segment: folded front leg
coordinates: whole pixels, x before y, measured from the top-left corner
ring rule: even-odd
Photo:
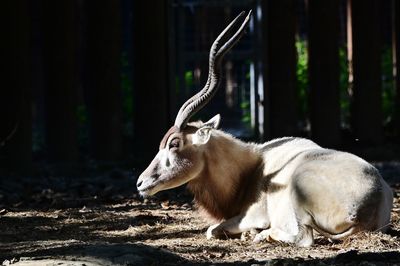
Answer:
[[[271,241],[277,241],[291,243],[295,242],[296,236],[285,232],[280,229],[276,228],[270,228],[265,230],[264,230],[257,234],[254,239],[253,242],[258,243],[264,240]]]
[[[249,231],[252,229],[263,229],[268,228],[269,224],[268,216],[262,215],[259,209],[256,216],[254,212],[258,209],[251,208],[243,215],[239,215],[218,224],[213,225],[208,228],[207,233],[207,239],[222,237],[239,234],[243,232]]]
[[[240,226],[243,216],[239,215],[218,224],[211,225],[208,229],[206,234],[207,238],[207,239],[216,238],[220,238],[226,236],[238,234],[243,232],[249,230],[249,229],[246,230]]]
[[[278,228],[271,228],[264,230],[257,234],[253,240],[253,242],[258,243],[264,240],[271,241],[276,241],[288,243],[295,243],[297,246],[306,247],[312,246],[314,242],[313,233],[313,229],[308,226],[301,226],[297,235],[290,234]]]

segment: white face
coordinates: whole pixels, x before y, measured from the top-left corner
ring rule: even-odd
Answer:
[[[184,144],[183,134],[173,134],[169,139],[165,148],[160,150],[145,171],[140,176],[137,183],[138,190],[142,196],[151,196],[162,190],[174,188],[187,183],[198,175],[203,167],[203,162],[198,156],[199,151],[190,143]]]
[[[198,127],[192,127],[181,132],[174,133],[169,136],[165,147],[161,148],[153,160],[144,172],[139,176],[137,183],[137,189],[142,196],[150,196],[155,194],[160,191],[177,187],[186,183],[200,175],[204,167],[204,159],[202,155],[204,150],[208,144],[211,134],[211,129],[216,128],[219,124],[220,116],[218,115],[206,123],[202,124]]]

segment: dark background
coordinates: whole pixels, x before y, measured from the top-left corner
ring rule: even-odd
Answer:
[[[59,165],[62,172],[88,165],[108,165],[142,169],[155,154],[162,136],[171,125],[181,104],[202,87],[207,77],[208,51],[215,37],[240,11],[252,9],[254,13],[248,32],[227,56],[223,68],[222,86],[213,101],[195,117],[206,120],[217,113],[222,113],[222,128],[245,140],[262,141],[287,135],[308,137],[326,147],[352,151],[370,160],[399,160],[400,110],[400,80],[395,71],[400,65],[400,0],[240,0],[232,1],[168,0],[164,1],[56,0],[8,0],[1,3],[1,26],[0,164],[1,172],[31,174],[45,165]]]

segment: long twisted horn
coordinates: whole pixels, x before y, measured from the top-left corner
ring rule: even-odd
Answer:
[[[241,26],[231,38],[217,50],[220,40],[226,36],[228,31],[235,25],[238,23],[239,19],[245,15],[244,10],[221,32],[214,42],[210,50],[209,59],[209,69],[208,80],[202,90],[193,96],[183,104],[179,111],[175,121],[175,126],[181,129],[185,128],[190,118],[207,104],[215,94],[220,84],[220,78],[219,80],[221,63],[224,56],[239,40],[243,35],[250,19],[252,11],[249,12]]]

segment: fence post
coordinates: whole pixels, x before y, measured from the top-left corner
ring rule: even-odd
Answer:
[[[339,28],[339,0],[327,0],[325,1],[313,0],[308,1],[309,23],[309,41],[308,45],[309,59],[310,104],[311,135],[316,142],[327,147],[336,147],[340,145],[341,138],[340,125],[340,118],[339,63],[339,52],[338,48]]]
[[[45,103],[46,107],[45,116],[46,144],[48,151],[48,155],[51,160],[57,162],[76,162],[78,157],[77,138],[77,120],[76,116],[77,98],[76,67],[76,23],[75,12],[76,10],[75,1],[67,0],[61,0],[57,1],[49,0],[43,0],[43,45],[45,85]]]
[[[85,66],[86,80],[85,85],[86,97],[89,114],[89,120],[90,152],[93,157],[100,160],[113,161],[122,158],[122,100],[120,78],[121,52],[121,10],[120,1],[112,1],[105,0],[92,2],[90,1],[85,2],[85,13],[87,16],[85,52],[86,61]]]
[[[382,117],[381,73],[380,28],[380,0],[348,0],[348,46],[350,50],[348,54],[350,66],[350,72],[352,75],[352,94],[351,116],[352,124],[355,136],[360,142],[378,144],[383,140]]]
[[[261,1],[262,12],[263,16],[262,23],[262,34],[263,42],[265,46],[262,58],[263,65],[264,93],[264,138],[268,138],[289,135],[297,135],[296,80],[296,61],[295,38],[295,1],[291,0],[271,0],[269,1]]]
[[[393,68],[393,72],[395,79],[395,93],[396,97],[395,102],[395,112],[394,117],[397,137],[400,137],[400,0],[392,0],[392,17],[393,21],[392,26],[393,63],[394,63]]]
[[[168,65],[168,42],[167,5],[170,1],[133,1],[133,80],[134,102],[134,128],[135,156],[140,160],[146,161],[153,157],[158,149],[158,145],[162,137],[166,132],[169,122],[169,110],[168,106],[169,94]]]
[[[32,141],[31,84],[30,65],[31,61],[30,50],[30,20],[29,7],[30,1],[24,0],[19,1],[5,1],[2,5],[1,15],[3,19],[1,29],[3,40],[1,63],[2,79],[2,85],[0,101],[0,115],[1,119],[0,128],[0,156],[1,168],[25,173],[31,171],[32,157]]]

